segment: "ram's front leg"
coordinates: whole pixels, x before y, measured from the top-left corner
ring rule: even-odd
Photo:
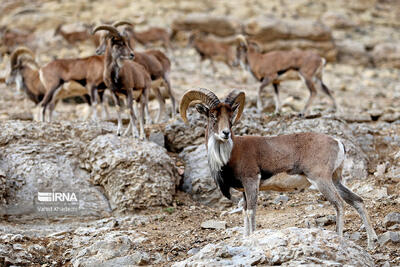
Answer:
[[[248,222],[248,229],[249,234],[252,234],[256,229],[256,223],[255,219],[256,215],[257,200],[259,188],[259,184],[260,180],[257,176],[257,178],[251,178],[245,179],[245,181],[243,184],[245,192],[246,208],[245,214],[247,218]]]
[[[242,207],[243,207],[242,211],[244,223],[244,228],[243,233],[244,237],[246,237],[250,235],[250,230],[249,225],[250,225],[248,216],[247,215],[247,206],[246,195],[243,191],[243,198]]]

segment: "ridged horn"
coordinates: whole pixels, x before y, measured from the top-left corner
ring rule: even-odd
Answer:
[[[116,37],[118,37],[120,38],[121,36],[117,29],[115,27],[108,25],[102,25],[95,27],[92,32],[92,35],[96,33],[97,31],[104,30],[108,31],[110,34]]]
[[[243,45],[247,47],[248,45],[248,43],[245,37],[246,36],[244,36],[240,34],[238,35],[237,35],[235,39],[236,39],[237,44],[239,44]]]
[[[19,56],[23,54],[29,54],[34,60],[35,56],[34,54],[29,48],[25,47],[17,47],[12,53],[10,57],[10,64],[12,69],[16,64],[17,64]]]
[[[242,91],[232,90],[225,99],[224,102],[232,107],[233,105],[238,104],[238,111],[234,122],[232,123],[235,124],[239,121],[239,120],[243,112],[245,101],[245,93]]]
[[[133,26],[133,24],[131,22],[127,21],[117,21],[113,23],[112,26],[116,28],[123,25]]]
[[[186,112],[191,102],[198,100],[207,105],[210,109],[216,106],[220,103],[220,101],[216,95],[211,91],[207,89],[203,88],[198,88],[200,89],[189,90],[184,94],[181,100],[180,105],[180,114],[184,122],[187,123],[187,119]]]

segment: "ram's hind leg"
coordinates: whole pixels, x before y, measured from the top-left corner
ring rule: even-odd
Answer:
[[[336,211],[336,231],[341,238],[343,235],[343,214],[344,216],[343,202],[339,194],[332,181],[332,177],[325,177],[321,176],[317,178],[310,178],[309,180],[312,184],[316,185],[318,189],[324,196],[334,207]]]
[[[336,111],[337,109],[337,105],[335,100],[331,92],[327,86],[321,81],[323,80],[319,80],[320,85],[323,92],[329,97],[332,104],[333,110]]]
[[[368,239],[368,248],[373,250],[374,245],[377,240],[377,236],[371,224],[370,219],[363,203],[363,199],[349,189],[341,183],[341,168],[340,168],[334,172],[334,184],[338,191],[341,197],[350,205],[356,209],[360,216],[366,228]]]

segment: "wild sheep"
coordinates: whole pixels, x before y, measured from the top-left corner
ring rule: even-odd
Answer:
[[[203,37],[199,32],[195,32],[190,35],[189,40],[189,45],[193,46],[200,56],[201,60],[209,59],[215,72],[216,69],[213,63],[214,60],[223,62],[231,67],[237,64],[236,56],[236,52],[234,48],[231,43],[227,42],[222,42],[207,38]]]
[[[140,32],[135,31],[134,26],[133,24],[132,26],[127,28],[127,30],[132,38],[139,43],[145,46],[150,43],[159,42],[161,42],[164,48],[168,49],[172,47],[171,46],[170,37],[168,33],[165,29],[158,27],[152,27],[147,30]]]
[[[176,101],[172,91],[169,75],[171,67],[171,63],[167,56],[162,52],[158,50],[148,50],[143,52],[135,52],[135,56],[133,60],[143,66],[150,75],[152,80],[162,79],[168,92],[169,98],[171,99],[172,107],[172,115],[174,116],[176,113]],[[164,109],[164,99],[161,94],[158,87],[153,89],[160,105],[160,107],[156,119],[157,122],[159,122],[161,115],[165,113]],[[96,51],[97,55],[105,53],[106,42],[104,37]],[[132,25],[128,22],[124,21],[120,21],[113,24],[114,27],[125,25]],[[126,34],[126,27],[124,33],[122,34]]]
[[[35,60],[35,56],[33,52],[29,49],[25,47],[19,47],[13,51],[10,57],[10,73],[7,78],[6,82],[8,86],[9,85],[15,82],[18,90],[25,92],[30,100],[37,104],[42,100],[46,92],[45,88],[41,82],[39,76],[39,66]]]
[[[130,123],[126,132],[127,134],[132,128],[132,134],[134,137],[138,136],[138,131],[136,125],[136,117],[133,110],[133,100],[141,103],[139,118],[140,130],[139,135],[140,139],[145,139],[144,126],[144,109],[146,105],[146,92],[150,89],[151,83],[151,79],[149,74],[144,67],[137,63],[132,61],[134,54],[129,45],[127,38],[119,33],[115,27],[108,25],[102,25],[97,27],[93,30],[93,34],[101,30],[109,31],[106,37],[107,44],[105,52],[104,69],[104,74],[103,78],[106,85],[113,93],[114,100],[118,108],[118,129],[117,134],[120,135],[122,127],[122,122],[120,114],[120,102],[118,94],[123,94],[127,96],[127,100],[130,111]]]
[[[46,94],[42,103],[42,119],[44,122],[47,106],[58,98],[57,95],[61,89],[63,84],[70,81],[74,81],[79,83],[83,86],[78,90],[64,90],[63,97],[90,95],[90,99],[92,104],[92,108],[94,112],[95,119],[97,119],[97,105],[101,100],[98,95],[100,91],[100,96],[106,88],[103,81],[104,63],[104,56],[99,56],[95,55],[84,58],[66,59],[57,59],[50,62],[43,66],[40,70],[40,79],[46,89]]]
[[[289,70],[293,70],[297,71],[300,77],[305,83],[310,92],[310,95],[304,108],[299,115],[303,117],[315,98],[317,92],[316,87],[317,84],[330,99],[335,111],[337,106],[335,100],[327,86],[322,82],[322,75],[325,59],[314,52],[297,50],[287,51],[274,51],[266,53],[260,53],[254,43],[249,43],[244,36],[240,35],[236,38],[238,42],[237,51],[238,60],[244,63],[252,74],[261,84],[258,90],[257,107],[260,113],[262,110],[262,98],[261,94],[263,89],[272,82],[274,88],[275,112],[280,113],[281,105],[279,98],[279,82],[278,77]]]
[[[63,24],[59,24],[54,33],[54,36],[60,35],[70,44],[76,44],[74,43],[85,41],[89,39],[93,39],[94,36],[90,35],[90,34],[87,29],[80,30],[68,32],[65,32],[62,28]]]
[[[270,137],[256,136],[235,136],[232,130],[232,126],[239,121],[244,108],[245,98],[244,92],[233,91],[221,102],[214,93],[206,89],[188,90],[183,96],[180,105],[180,113],[184,122],[187,122],[186,112],[190,104],[194,101],[199,101],[203,103],[196,106],[198,112],[206,116],[208,121],[205,136],[205,142],[211,174],[224,196],[230,198],[230,187],[243,192],[243,207],[245,231],[245,236],[251,234],[256,228],[255,220],[258,190],[288,191],[313,184],[333,205],[336,210],[336,229],[339,236],[343,236],[343,199],[357,210],[366,228],[368,239],[368,247],[372,249],[377,238],[376,233],[372,227],[362,199],[351,191],[341,183],[343,163],[345,158],[345,149],[342,142],[325,134],[308,132]],[[280,173],[285,173],[298,176],[273,176]]]
[[[39,66],[34,58],[35,56],[33,52],[29,49],[25,47],[19,47],[14,50],[10,57],[10,72],[6,80],[7,86],[15,82],[18,90],[25,92],[29,99],[35,103],[35,105],[39,104],[43,99],[46,93],[46,89],[40,80],[39,73]],[[62,91],[66,91],[83,90],[82,86],[76,83],[69,83],[64,86]],[[88,95],[83,95],[84,99],[91,105]],[[50,110],[53,110],[55,105],[56,99],[51,105]],[[63,98],[63,92],[56,97]]]

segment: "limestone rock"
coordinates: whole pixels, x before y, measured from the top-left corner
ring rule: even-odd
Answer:
[[[198,30],[204,32],[213,34],[222,37],[230,36],[236,34],[240,30],[239,23],[230,18],[219,16],[213,16],[203,13],[193,13],[174,20],[172,24],[172,29],[175,31],[189,31]]]
[[[344,40],[340,40],[336,41],[336,44],[338,52],[338,61],[341,63],[355,65],[363,64],[361,65],[367,65],[370,63],[371,57],[368,52],[367,52],[363,43],[353,40],[346,39]]]
[[[38,192],[74,192],[79,194],[79,215],[91,215],[100,216],[105,212],[109,211],[107,200],[99,189],[91,184],[89,180],[89,173],[81,167],[81,161],[80,157],[83,153],[89,140],[93,139],[97,136],[109,132],[114,132],[115,127],[111,124],[105,122],[101,128],[94,124],[73,122],[51,123],[12,121],[0,122],[0,167],[6,175],[6,204],[1,207],[0,213],[7,214],[28,214],[41,217],[44,215],[37,213],[36,206]]]
[[[172,160],[167,154],[165,149],[152,142],[145,142],[133,141],[131,137],[116,137],[115,132],[115,125],[110,123],[101,123],[99,128],[98,123],[76,122],[48,123],[34,122],[8,121],[0,124],[0,168],[2,172],[0,176],[0,199],[7,204],[1,206],[0,214],[27,214],[41,217],[48,214],[38,213],[38,192],[59,192],[76,194],[79,202],[79,212],[72,214],[78,216],[86,215],[103,216],[114,210],[121,212],[150,206],[170,204],[179,180],[179,176]]]
[[[244,29],[245,33],[249,35],[250,39],[259,43],[263,51],[280,50],[288,50],[296,48],[304,50],[314,50],[329,61],[336,61],[336,50],[330,29],[322,23],[317,21],[304,19],[300,20],[286,20],[269,17],[255,17],[246,21]]]
[[[221,221],[211,220],[207,220],[209,221],[204,221],[201,225],[202,228],[209,229],[225,229],[226,227],[226,221]]]
[[[400,232],[395,232],[389,231],[379,236],[378,241],[381,246],[383,246],[390,242],[393,243],[400,243]]]
[[[98,136],[91,141],[86,148],[87,152],[84,156],[86,159],[84,164],[90,166],[91,181],[95,184],[103,186],[110,203],[112,209],[118,212],[126,212],[153,206],[167,205],[171,204],[176,188],[179,183],[179,177],[173,161],[168,155],[166,150],[155,143],[118,137],[114,134]]]
[[[372,56],[374,64],[379,67],[400,68],[400,44],[395,42],[390,42],[392,43],[381,43],[375,46],[372,52]]]
[[[199,114],[195,109],[190,108],[187,113],[187,117],[189,122],[188,124],[183,123],[182,119],[178,119],[172,123],[166,125],[165,129],[166,143],[166,147],[171,151],[176,152],[180,152],[186,147],[193,145],[197,145],[204,144],[204,139],[206,124],[207,123],[206,119]]]
[[[150,261],[150,256],[145,252],[136,249],[134,248],[147,239],[144,236],[134,231],[110,231],[112,232],[101,233],[99,238],[93,235],[85,242],[89,242],[90,245],[85,245],[74,251],[73,258],[71,262],[73,266],[92,266],[96,265],[105,266],[124,266],[133,264],[136,265],[147,265]],[[78,239],[81,237],[77,236],[73,239]],[[77,244],[77,241],[72,241]]]
[[[354,27],[358,23],[356,23],[346,14],[342,12],[334,11],[327,11],[322,15],[321,20],[328,26],[332,28],[339,29],[346,29]]]
[[[374,262],[369,254],[363,249],[351,241],[347,240],[341,240],[337,234],[331,231],[316,229],[312,229],[296,228],[294,227],[281,230],[274,230],[266,229],[257,231],[251,236],[245,239],[241,236],[236,236],[216,244],[208,244],[193,256],[183,261],[174,264],[173,267],[186,266],[251,266],[255,265],[259,266],[270,265],[298,266],[304,264],[349,266],[374,266]]]
[[[384,217],[383,223],[386,228],[392,227],[391,226],[396,224],[400,224],[400,213],[396,212],[392,212],[388,214]]]

